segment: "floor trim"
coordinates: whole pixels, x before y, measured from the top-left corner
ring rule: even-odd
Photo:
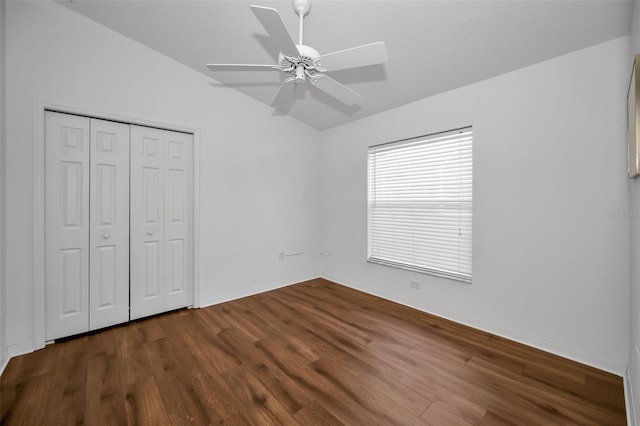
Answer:
[[[287,280],[283,282],[269,283],[254,286],[241,290],[218,295],[214,298],[202,299],[200,307],[202,308],[243,298],[274,290],[307,281],[320,278],[319,276],[315,276],[311,277],[307,277],[298,279],[294,281]]]
[[[623,377],[624,391],[625,402],[627,421],[628,426],[637,426],[636,419],[636,412],[634,403],[632,383],[630,376],[631,372],[627,369]]]
[[[5,370],[11,358],[12,357],[8,357],[0,366],[0,377],[1,377]]]

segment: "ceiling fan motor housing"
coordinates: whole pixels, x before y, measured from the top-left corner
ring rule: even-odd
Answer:
[[[310,77],[324,70],[319,67],[317,60],[320,55],[318,51],[306,45],[296,45],[301,56],[297,57],[290,57],[281,53],[279,55],[279,60],[278,62],[283,71],[289,73],[294,76],[299,80],[304,80],[305,76],[306,75]]]

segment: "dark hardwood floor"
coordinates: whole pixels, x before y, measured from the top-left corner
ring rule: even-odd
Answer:
[[[11,359],[0,381],[2,425],[114,424],[182,425],[243,424],[451,425],[562,424],[599,425],[624,425],[625,415],[622,378],[616,376],[320,279],[202,309],[178,311],[47,346],[44,350]]]

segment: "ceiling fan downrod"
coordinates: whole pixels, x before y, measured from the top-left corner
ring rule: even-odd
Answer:
[[[292,0],[294,11],[299,15],[299,45],[303,45],[303,22],[304,18],[309,12],[311,8],[311,0]]]
[[[311,0],[292,0],[294,10],[299,17],[299,41],[297,47],[300,50],[303,46],[303,36],[304,18],[309,12],[311,8]],[[298,58],[286,58],[295,64],[295,81],[305,81],[305,75],[308,74],[307,67],[303,63],[303,58],[302,56]]]

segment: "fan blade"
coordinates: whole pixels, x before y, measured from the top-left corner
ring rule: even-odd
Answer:
[[[267,32],[274,41],[282,53],[288,56],[295,57],[301,56],[293,40],[287,30],[277,10],[272,8],[252,5],[250,7],[254,14]]]
[[[278,70],[278,67],[274,65],[268,65],[246,64],[207,64],[208,69],[212,71],[274,71]]]
[[[320,66],[328,71],[328,72],[371,65],[385,63],[388,59],[388,55],[384,42],[377,42],[321,55],[318,59]]]
[[[343,103],[347,105],[352,105],[357,103],[361,99],[361,95],[331,78],[322,74],[318,74],[311,80],[314,86]]]
[[[284,112],[290,107],[295,97],[295,93],[297,84],[295,78],[287,78],[282,84],[276,96],[270,105]]]

